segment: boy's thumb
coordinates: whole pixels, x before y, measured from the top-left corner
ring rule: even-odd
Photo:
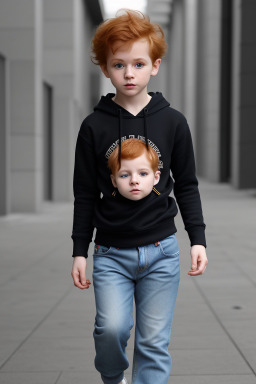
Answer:
[[[190,255],[192,256],[191,261],[191,270],[195,271],[197,268],[197,259],[196,255],[192,255],[194,254]]]
[[[195,271],[197,267],[197,261],[195,257],[192,257],[191,266],[192,271]]]

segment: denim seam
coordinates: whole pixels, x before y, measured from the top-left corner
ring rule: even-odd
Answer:
[[[179,255],[179,250],[173,254],[167,254],[165,253],[162,245],[160,241],[160,248],[163,255],[167,257],[174,257],[178,255]]]

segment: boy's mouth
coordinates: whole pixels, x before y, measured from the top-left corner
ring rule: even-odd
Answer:
[[[134,87],[136,85],[132,83],[129,83],[124,85],[127,87]]]
[[[140,192],[140,190],[138,189],[133,189],[129,192]]]

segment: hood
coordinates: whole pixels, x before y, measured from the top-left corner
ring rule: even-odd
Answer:
[[[110,93],[105,96],[102,96],[99,102],[94,109],[94,111],[100,110],[105,113],[119,117],[119,143],[121,143],[122,131],[122,120],[128,118],[144,118],[144,132],[146,147],[149,148],[148,137],[148,116],[153,114],[164,108],[169,107],[169,104],[160,92],[152,93],[154,92],[149,92],[151,99],[147,105],[135,116],[112,100],[115,95],[116,94]],[[119,145],[119,153],[118,155],[119,167],[121,163],[121,145]]]
[[[133,115],[124,108],[113,101],[112,98],[116,95],[113,93],[109,93],[105,96],[102,96],[98,104],[95,106],[94,111],[100,110],[101,111],[111,115],[118,116],[120,113],[120,109],[123,118],[133,118],[144,117],[144,113],[145,109],[148,116],[157,112],[163,108],[171,106],[163,96],[161,92],[149,92],[151,99],[147,105],[135,116]]]

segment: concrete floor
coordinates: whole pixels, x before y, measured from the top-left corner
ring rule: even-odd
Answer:
[[[81,291],[73,286],[70,273],[72,264],[71,252],[72,204],[45,204],[40,214],[15,214],[0,218],[0,296],[1,300],[0,315],[0,384],[101,384],[99,375],[94,368],[94,347],[92,335],[95,312],[93,292],[92,286],[88,291]],[[178,235],[181,251],[181,280],[174,318],[170,349],[173,360],[173,365],[169,383],[176,384],[256,384],[256,206],[256,191],[235,191],[227,185],[211,184],[201,181],[200,185],[205,219],[207,226],[208,254],[209,262],[206,273],[202,276],[194,278],[187,275],[190,266],[189,243],[180,218],[177,219]],[[133,334],[128,345],[128,355],[132,360]],[[88,277],[91,278],[92,264],[92,257],[89,257]],[[126,375],[130,383],[131,367],[127,370]]]

